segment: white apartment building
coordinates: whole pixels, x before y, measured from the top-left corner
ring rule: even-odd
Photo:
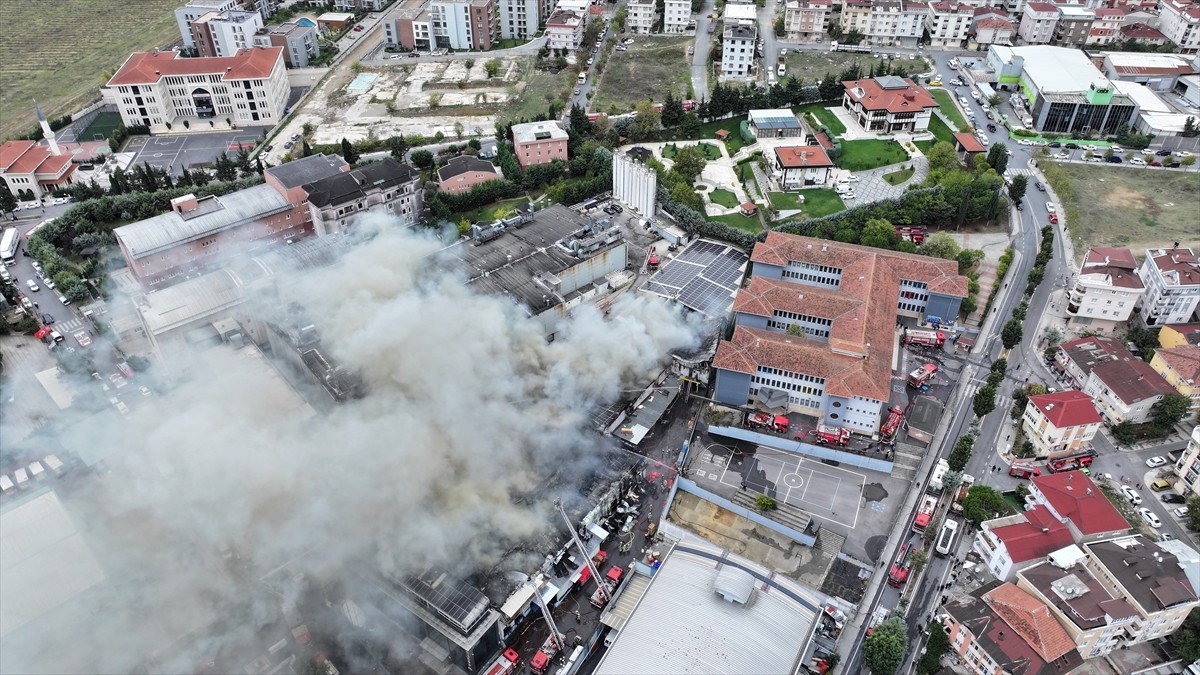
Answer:
[[[655,4],[655,0],[629,0],[627,7],[628,11],[626,25],[630,33],[637,34],[650,34],[653,30],[657,15]]]
[[[572,11],[556,10],[547,19],[545,29],[547,40],[546,46],[551,50],[564,49],[572,53],[578,50],[582,40],[584,29],[584,20],[582,15]]]
[[[1187,0],[1163,0],[1159,3],[1160,17],[1160,24],[1158,28],[1166,37],[1176,44],[1182,53],[1195,53],[1200,50],[1200,3]]]
[[[258,12],[232,11],[208,13],[191,22],[190,26],[197,55],[201,57],[227,57],[254,46],[254,37],[265,27]]]
[[[1121,7],[1115,8],[1098,8],[1093,10],[1094,18],[1086,44],[1089,46],[1110,44],[1121,39],[1120,30],[1128,13],[1128,9]]]
[[[785,34],[788,40],[807,42],[824,42],[832,9],[832,0],[790,0],[786,3],[784,17]]]
[[[1018,35],[1028,44],[1048,44],[1053,40],[1060,14],[1056,5],[1045,2],[1028,2],[1025,6],[1018,31]]]
[[[1191,322],[1200,302],[1200,262],[1191,248],[1176,248],[1167,249],[1148,249],[1138,274],[1147,288],[1139,312],[1142,322],[1149,326],[1156,326]]]
[[[870,28],[872,8],[872,0],[843,0],[840,23],[843,35],[855,30],[865,36],[870,35]]]
[[[691,5],[690,0],[664,0],[664,12],[663,33],[684,33],[688,28],[688,24],[692,20]]]
[[[925,18],[925,27],[930,36],[930,46],[934,48],[956,48],[961,46],[965,41],[972,25],[974,8],[970,5],[953,2],[929,2],[929,11]]]
[[[1193,495],[1200,496],[1200,426],[1194,427],[1187,446],[1181,453],[1180,457],[1175,466],[1176,475],[1180,478],[1185,494],[1189,496]]]
[[[175,10],[177,24],[183,44],[186,49],[196,49],[190,26],[191,22],[211,12],[223,12],[242,8],[243,4],[240,0],[191,0],[187,4]]]
[[[1088,251],[1067,297],[1068,329],[1113,334],[1127,322],[1146,290],[1141,278],[1137,273],[1137,264],[1131,251],[1127,249],[1096,247]]]
[[[1025,436],[1033,445],[1037,457],[1044,458],[1052,454],[1082,450],[1090,446],[1090,441],[1100,429],[1102,421],[1093,404],[1090,396],[1075,390],[1030,396],[1022,418],[1022,430]]]
[[[723,33],[721,71],[722,79],[742,79],[754,76],[755,52],[755,44],[757,37],[757,27],[755,23],[743,20],[738,21],[726,18]]]
[[[540,9],[538,0],[498,0],[501,39],[517,39],[526,40],[535,38],[539,29]]]
[[[166,124],[181,125],[184,121],[227,120],[238,126],[272,126],[282,119],[290,90],[281,46],[246,50],[229,57],[184,58],[177,52],[139,52],[132,54],[102,89],[103,99],[117,106],[125,126],[146,125],[155,133],[166,131]]]
[[[925,18],[929,11],[928,5],[918,2],[903,2],[899,0],[879,0],[869,5],[868,21],[865,42],[873,45],[915,47],[923,33]]]

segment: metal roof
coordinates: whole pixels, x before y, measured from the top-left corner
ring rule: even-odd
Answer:
[[[205,213],[186,218],[178,212],[173,211],[117,228],[113,233],[133,258],[140,258],[185,242],[201,238],[263,218],[267,215],[288,210],[291,206],[278,191],[268,185],[259,185],[202,200],[206,205]]]
[[[264,171],[286,188],[293,188],[317,181],[348,169],[348,165],[341,156],[318,153],[282,164],[278,166],[268,168]]]
[[[749,258],[746,253],[728,244],[702,239],[693,242],[652,276],[640,290],[676,300],[689,308],[713,318],[726,316],[733,304],[734,297],[741,284]]]
[[[152,334],[158,335],[241,303],[246,300],[246,292],[240,280],[229,270],[222,269],[178,284],[148,293],[137,306],[146,327]]]
[[[740,673],[790,673],[805,652],[821,602],[816,593],[744,559],[709,545],[676,545],[664,559],[639,602],[598,665],[595,675],[623,675],[627,673],[674,675]],[[744,604],[727,600],[714,589],[728,574],[729,566],[741,570],[736,576],[753,578],[750,602]]]
[[[767,110],[751,110],[748,114],[749,121],[756,127],[762,129],[802,128],[801,124],[794,113],[788,109],[771,109]]]
[[[104,580],[105,576],[93,554],[77,531],[55,493],[47,488],[29,495],[27,499],[12,503],[0,513],[0,598],[0,638],[5,637]]]

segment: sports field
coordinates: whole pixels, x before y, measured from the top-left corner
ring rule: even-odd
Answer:
[[[4,2],[0,11],[0,138],[9,138],[26,133],[36,126],[32,102],[35,98],[49,118],[55,118],[75,111],[98,98],[98,89],[132,52],[170,45],[180,39],[173,11],[184,3],[179,0],[138,0],[135,4],[118,0],[55,0],[51,2]]]

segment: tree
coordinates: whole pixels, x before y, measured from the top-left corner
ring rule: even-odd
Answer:
[[[929,634],[922,657],[918,663],[918,675],[933,675],[942,669],[940,658],[950,649],[950,644],[944,628],[939,624],[930,625]]]
[[[1002,143],[998,142],[992,144],[987,155],[987,163],[995,170],[997,174],[1003,175],[1007,167],[1008,161],[1007,147]]]
[[[414,165],[422,169],[427,169],[433,166],[433,156],[430,151],[421,149],[423,150],[416,150],[411,153],[411,160]]]
[[[395,159],[402,162],[409,147],[408,141],[402,134],[389,138],[387,141],[390,155]]]
[[[1017,346],[1021,341],[1023,336],[1023,329],[1020,321],[1014,318],[1008,321],[1004,326],[1001,333],[1001,337],[1004,348],[1010,350]]]
[[[461,121],[456,121],[454,127],[454,132],[458,140],[462,139],[464,131],[464,127]]]
[[[960,165],[954,146],[946,142],[937,142],[926,154],[928,159],[931,172],[936,171],[947,171],[958,169]]]
[[[682,122],[685,111],[684,112],[682,101],[673,94],[669,90],[660,115],[661,123],[664,128],[672,128],[677,126]]]
[[[961,250],[958,244],[952,236],[945,232],[937,232],[925,240],[919,248],[919,252],[924,255],[949,260],[955,260],[959,254]]]
[[[862,649],[864,662],[874,675],[894,675],[902,663],[906,654],[907,626],[901,617],[893,616],[877,624],[871,634],[864,640]]]
[[[645,101],[637,106],[635,111],[636,115],[630,126],[630,134],[637,140],[643,140],[648,138],[658,131],[661,127],[660,121],[661,117],[659,112],[650,101]]]
[[[996,395],[996,389],[993,385],[985,384],[976,393],[973,399],[973,411],[976,416],[982,418],[994,410],[996,403],[995,399]]]
[[[1188,497],[1186,506],[1187,510],[1187,520],[1189,529],[1195,531],[1200,530],[1200,496],[1193,495]]]
[[[1177,392],[1170,392],[1154,404],[1151,411],[1153,425],[1163,432],[1167,432],[1177,424],[1189,417],[1191,403],[1189,398]]]
[[[501,60],[493,58],[485,62],[484,66],[486,74],[489,79],[497,77],[501,68]]]
[[[1015,203],[1020,202],[1026,194],[1028,180],[1027,176],[1021,174],[1013,177],[1012,183],[1009,187],[1009,195],[1011,200]]]
[[[976,525],[984,521],[995,518],[997,513],[1002,514],[1009,509],[1003,497],[997,490],[986,486],[974,485],[969,490],[963,504],[963,517]]]
[[[776,18],[773,25],[776,37],[784,37],[786,34],[786,30],[784,17],[781,15]]]
[[[216,179],[223,182],[228,182],[236,180],[237,176],[237,167],[235,163],[223,154],[216,159],[215,166]]]
[[[887,249],[892,249],[898,239],[894,226],[886,219],[868,219],[864,225],[859,242],[861,245]]]
[[[913,575],[917,575],[928,562],[929,557],[926,549],[921,548],[919,549],[913,550],[909,557],[910,570]]]
[[[1190,116],[1186,118],[1184,127],[1181,135],[1184,137],[1195,137],[1200,135],[1200,128],[1198,128],[1195,117]]]
[[[703,154],[694,146],[688,146],[678,150],[675,156],[674,161],[673,170],[685,179],[690,186],[693,183],[696,177],[700,175],[707,163],[707,161]]]
[[[4,181],[0,181],[0,214],[11,215],[17,207],[17,200],[10,190],[8,186]]]
[[[1200,610],[1193,609],[1177,630],[1168,637],[1178,656],[1185,664],[1200,660]]]
[[[348,164],[353,165],[357,163],[359,157],[351,142],[345,138],[341,138],[341,153],[344,159]]]
[[[593,128],[592,124],[589,120],[585,109],[577,103],[573,103],[569,112],[569,129],[579,135],[584,136],[590,136]]]
[[[956,443],[947,461],[951,471],[961,473],[965,468],[972,454],[972,449],[975,439],[973,435],[969,434],[960,437]]]

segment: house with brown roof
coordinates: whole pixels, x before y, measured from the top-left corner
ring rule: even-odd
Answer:
[[[20,200],[30,200],[39,199],[57,189],[68,187],[73,183],[76,167],[71,161],[71,155],[61,151],[54,140],[50,139],[49,145],[42,145],[26,140],[7,141],[0,145],[0,177],[7,185],[11,193]]]
[[[1191,401],[1190,414],[1192,421],[1200,411],[1200,346],[1186,345],[1157,350],[1150,363],[1151,368],[1160,374],[1165,382]]]
[[[1036,457],[1045,458],[1052,454],[1070,453],[1090,447],[1090,441],[1100,429],[1102,421],[1093,404],[1091,397],[1081,391],[1069,390],[1041,395],[1030,396],[1022,417],[1022,430],[1025,436],[1033,445]]]
[[[1170,42],[1170,38],[1158,29],[1144,23],[1136,22],[1122,25],[1119,30],[1119,35],[1122,40],[1135,40],[1150,45],[1159,46],[1164,45]]]
[[[881,76],[874,78],[843,82],[844,91],[843,107],[854,115],[859,125],[865,130],[888,134],[899,132],[915,132],[927,130],[933,110],[937,108],[937,104],[929,93],[910,79],[893,76]]]
[[[750,286],[739,290],[733,305],[735,328],[731,339],[720,343],[713,363],[717,371],[715,398],[722,403],[741,406],[785,392],[790,409],[822,417],[832,424],[871,433],[878,429],[891,386],[891,364],[896,341],[896,317],[955,317],[968,286],[953,261],[773,232],[753,248]]]
[[[1132,251],[1124,248],[1092,247],[1086,254],[1067,296],[1068,329],[1112,334],[1125,325],[1145,292],[1145,286],[1137,271],[1137,264]]]
[[[979,554],[984,565],[1000,580],[1011,580],[1016,571],[1037,563],[1053,552],[1072,545],[1074,541],[1069,528],[1044,505],[1039,504],[1021,513],[982,522],[972,545],[973,550]]]
[[[999,45],[1011,45],[1016,34],[1016,25],[1003,10],[990,7],[976,7],[974,11],[973,22],[968,34],[969,48],[988,47],[994,44]]]
[[[952,650],[960,656],[959,665],[978,675],[994,675],[998,673],[1019,673],[1023,675],[1057,675],[1070,672],[1082,664],[1075,643],[1055,618],[1047,605],[1028,592],[1011,583],[992,582],[981,586],[968,595],[959,596],[944,606],[944,612],[938,616],[948,635]]]
[[[772,169],[772,179],[776,181],[783,190],[797,190],[803,187],[818,187],[826,185],[831,178],[834,165],[824,150],[819,146],[777,146],[770,152],[773,156]]]
[[[1159,332],[1158,339],[1160,347],[1167,348],[1187,345],[1200,346],[1200,323],[1191,323],[1187,324],[1179,324],[1164,326]]]
[[[440,190],[451,194],[456,194],[469,191],[477,185],[501,178],[492,163],[470,155],[463,155],[452,159],[437,171]]]
[[[1098,411],[1105,422],[1114,425],[1126,421],[1136,424],[1144,423],[1149,417],[1152,408],[1164,395],[1176,391],[1151,366],[1133,355],[1119,340],[1097,336],[1069,341],[1060,345],[1056,358],[1056,366],[1073,378],[1081,390],[1092,397]]]
[[[1029,493],[1025,499],[1026,509],[1041,504],[1071,531],[1073,542],[1092,541],[1125,533],[1130,529],[1129,524],[1088,475],[1080,471],[1067,471],[1030,478]]]
[[[988,150],[977,137],[972,133],[968,132],[957,132],[953,134],[955,141],[955,151],[961,162],[968,166],[971,166],[972,158],[976,155],[984,153]]]

